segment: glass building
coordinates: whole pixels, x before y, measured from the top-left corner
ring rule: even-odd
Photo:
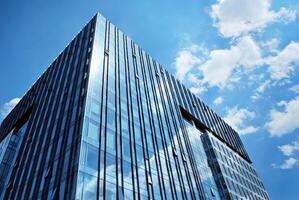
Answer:
[[[101,15],[97,14],[79,33],[61,53],[28,91],[17,105],[3,121],[0,128],[0,199],[119,199],[175,199],[179,200],[192,199],[215,200],[226,199],[269,199],[264,187],[255,170],[238,134],[213,111],[128,37]]]

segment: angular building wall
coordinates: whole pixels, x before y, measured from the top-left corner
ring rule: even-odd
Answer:
[[[83,114],[82,110],[84,109],[90,59],[93,40],[96,17],[94,17],[71,42],[66,48],[54,61],[30,89],[2,123],[0,129],[0,141],[5,140],[8,134],[19,126],[18,124],[27,123],[27,128],[20,142],[19,151],[15,153],[15,162],[10,170],[11,175],[7,178],[4,190],[2,192],[2,199],[39,199],[56,198],[58,195],[70,199],[75,190],[78,164],[78,155],[80,144]]]
[[[226,178],[218,179],[220,175],[227,176],[221,171],[217,174],[215,163],[222,161],[212,155],[205,134],[215,138],[247,166],[251,166],[251,162],[237,133],[215,113],[129,38],[98,13],[75,38],[50,66],[2,123],[0,129],[0,139],[3,153],[11,152],[13,158],[6,167],[9,172],[6,177],[0,177],[3,184],[2,197],[6,199],[54,199],[58,198],[73,199],[234,199],[238,198],[253,199],[269,199],[262,186],[261,191],[266,195],[255,195],[256,188],[246,188],[247,194],[221,187],[228,182]],[[23,130],[17,147],[12,151],[6,148],[10,135],[18,132]],[[256,173],[250,175],[259,180]],[[242,180],[234,179],[236,183]]]

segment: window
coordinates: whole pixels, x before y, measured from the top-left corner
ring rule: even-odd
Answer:
[[[96,199],[97,185],[97,178],[86,174],[84,174],[84,180],[83,195],[83,199]]]
[[[92,169],[97,170],[98,170],[98,150],[97,148],[90,145],[89,145],[87,149],[87,166]]]
[[[92,101],[91,104],[91,112],[95,114],[99,114],[100,112],[100,104],[98,102],[94,101]]]
[[[128,139],[123,137],[123,141],[122,139],[123,144],[122,147],[123,147],[123,151],[124,159],[129,160],[130,160],[130,144]]]
[[[116,149],[115,144],[115,133],[112,131],[108,129],[107,130],[107,151],[111,153],[115,152]]]
[[[109,108],[107,110],[107,125],[110,129],[111,128],[115,129],[115,111]]]
[[[96,141],[98,141],[99,135],[99,129],[98,125],[91,121],[90,121],[88,125],[88,134],[87,134],[89,138],[94,139]]]

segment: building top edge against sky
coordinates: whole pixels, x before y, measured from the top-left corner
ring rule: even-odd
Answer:
[[[196,122],[197,126],[201,127],[212,133],[215,136],[222,141],[231,148],[242,157],[250,163],[251,161],[237,132],[229,125],[222,119],[211,109],[202,101],[187,88],[182,84],[178,80],[153,58],[145,52],[144,52],[154,60],[158,66],[159,70],[156,70],[156,76],[159,77],[159,74],[164,72],[168,74],[177,82],[181,85],[182,89],[192,96],[193,100],[192,102],[188,102],[189,105],[184,106],[180,105],[183,111],[186,111],[192,114],[194,116],[189,116]],[[28,100],[34,93],[36,89],[35,87],[45,73],[51,67],[52,63],[43,73],[39,78],[26,93],[15,107],[5,118],[2,122],[0,128],[0,142],[8,134],[18,121],[22,121],[22,119],[16,118],[22,116],[20,113],[25,113],[32,109],[33,105],[27,104]],[[204,111],[209,114],[201,117],[193,111],[199,109]],[[59,54],[54,60],[53,64],[63,52],[71,43],[75,39],[77,35],[76,34],[67,46]],[[102,17],[109,22],[109,20],[98,12],[93,18],[97,18]],[[128,36],[116,27],[122,33],[135,44],[135,42]],[[83,30],[86,25],[79,31],[79,32]],[[138,46],[142,51],[144,50]]]

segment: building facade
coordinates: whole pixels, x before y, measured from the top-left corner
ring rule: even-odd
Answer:
[[[79,33],[54,61],[24,96],[17,105],[3,121],[0,128],[0,193],[2,199],[154,199],[205,199],[209,200],[228,199],[269,199],[262,182],[253,168],[251,161],[237,133],[214,112],[128,37],[101,15],[97,14]]]

